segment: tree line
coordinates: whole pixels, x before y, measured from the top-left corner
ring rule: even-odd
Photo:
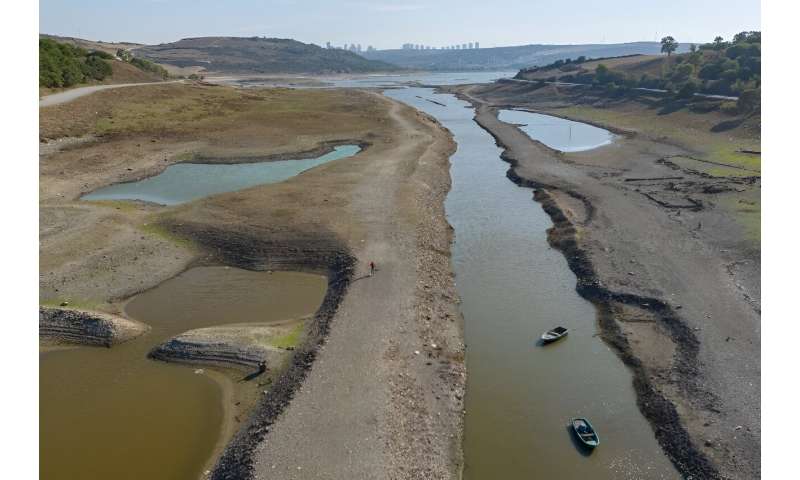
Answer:
[[[67,87],[85,82],[91,79],[102,80],[113,73],[111,66],[106,60],[114,59],[110,54],[98,51],[90,52],[82,48],[64,43],[60,43],[47,38],[39,40],[39,86],[52,88]]]
[[[100,81],[112,75],[112,68],[109,62],[115,59],[114,55],[101,51],[90,51],[71,44],[58,42],[48,38],[40,38],[39,43],[39,86],[53,88],[68,87],[94,80]],[[165,79],[169,76],[167,71],[162,67],[148,60],[135,57],[128,51],[119,48],[117,52],[117,59],[127,62],[143,71],[153,73]]]
[[[712,42],[700,45],[691,45],[688,53],[672,55],[680,45],[672,36],[663,37],[661,51],[669,58],[662,63],[660,75],[636,75],[612,69],[601,63],[593,71],[581,68],[581,64],[591,60],[582,57],[575,60],[558,61],[548,66],[526,71],[533,71],[557,68],[562,72],[576,72],[564,75],[548,77],[545,81],[556,81],[573,83],[590,84],[607,89],[611,93],[621,94],[634,88],[645,88],[666,90],[678,98],[690,98],[696,93],[714,94],[740,97],[737,107],[740,112],[751,111],[760,107],[761,44],[761,33],[757,31],[737,33],[729,42],[718,36]],[[524,69],[517,78],[524,78]]]

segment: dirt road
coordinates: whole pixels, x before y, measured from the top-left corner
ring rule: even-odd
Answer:
[[[154,85],[168,83],[178,83],[183,81],[181,79],[167,82],[154,82],[132,83],[121,84],[99,85],[76,88],[49,95],[40,98],[39,103],[39,108],[67,103],[79,98],[99,91],[127,87],[147,85]]]
[[[633,132],[621,132],[614,144],[584,153],[560,154],[531,139],[517,127],[499,121],[492,103],[542,109],[530,96],[498,94],[469,87],[458,90],[477,107],[476,122],[495,136],[513,167],[509,175],[514,181],[539,188],[539,197],[557,224],[550,241],[566,253],[571,266],[578,275],[581,293],[608,306],[610,321],[605,323],[605,336],[634,371],[640,407],[654,426],[657,438],[683,474],[701,478],[757,478],[760,471],[760,359],[759,254],[725,205],[759,193],[758,179],[714,177],[667,161],[674,156],[700,156],[666,139],[656,141]]]

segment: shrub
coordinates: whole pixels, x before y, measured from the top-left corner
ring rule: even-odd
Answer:
[[[687,99],[692,98],[698,89],[696,84],[692,81],[688,81],[683,84],[680,88],[677,93],[677,97],[683,99]]]
[[[739,114],[738,102],[727,101],[720,104],[720,111],[725,114],[733,116]]]
[[[749,113],[760,109],[760,101],[761,97],[760,92],[760,88],[755,89],[749,89],[742,91],[737,102],[738,110],[743,113]]]
[[[100,57],[93,54],[88,56],[82,66],[82,70],[85,76],[97,80],[102,80],[106,77],[112,75],[112,68],[107,62]]]
[[[135,57],[131,57],[130,62],[131,64],[144,71],[155,73],[159,75],[165,79],[169,76],[167,71],[162,67],[148,60],[140,58]]]
[[[110,54],[106,52],[97,50],[99,51],[93,51],[88,55],[95,56],[101,58],[105,60],[110,60],[114,59],[113,55]]]

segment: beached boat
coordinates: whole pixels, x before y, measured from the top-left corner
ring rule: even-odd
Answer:
[[[598,446],[600,442],[598,434],[595,431],[593,427],[587,419],[583,418],[576,418],[571,421],[572,428],[578,438],[582,444],[590,448],[594,448]]]
[[[562,338],[568,334],[568,329],[562,326],[558,326],[542,334],[541,338],[542,342],[546,344],[554,342]]]

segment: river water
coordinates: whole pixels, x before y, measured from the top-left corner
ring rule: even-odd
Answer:
[[[576,279],[563,256],[548,245],[545,231],[553,224],[539,205],[532,200],[532,190],[518,187],[505,177],[508,165],[499,159],[500,152],[492,137],[473,121],[474,109],[450,94],[434,94],[431,88],[410,88],[384,91],[389,96],[427,112],[452,131],[459,148],[451,158],[452,189],[446,200],[447,217],[455,231],[453,263],[464,316],[468,374],[464,439],[465,477],[471,480],[499,478],[580,479],[667,479],[680,478],[656,442],[653,430],[638,410],[629,371],[599,337],[595,307],[575,293]],[[601,445],[590,454],[578,448],[567,427],[571,417],[588,417],[600,434]],[[545,348],[536,344],[541,332],[560,324],[572,329],[569,337]]]
[[[125,307],[126,315],[150,325],[153,329],[143,336],[112,348],[83,347],[43,352],[40,356],[40,432],[40,478],[100,480],[115,479],[157,479],[196,480],[212,454],[222,433],[223,403],[221,386],[206,373],[195,373],[197,368],[149,360],[146,355],[155,346],[180,333],[195,328],[237,323],[270,323],[302,318],[313,314],[322,302],[327,286],[327,277],[296,272],[257,272],[225,267],[196,267],[131,299]]]

